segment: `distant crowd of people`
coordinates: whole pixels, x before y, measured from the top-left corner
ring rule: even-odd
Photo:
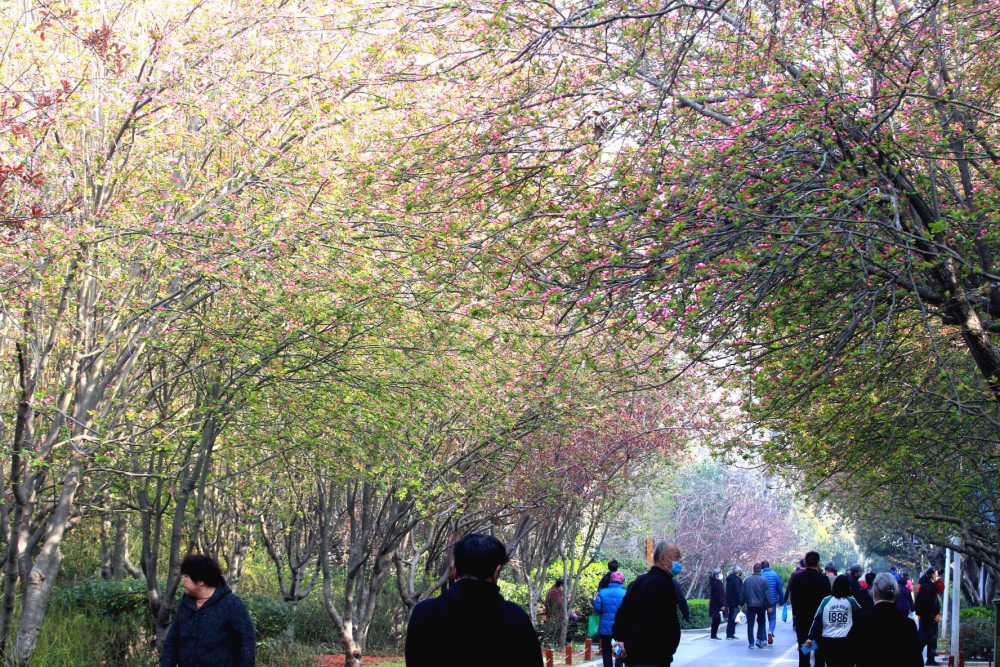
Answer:
[[[936,652],[941,609],[940,595],[943,588],[937,571],[931,567],[921,578],[915,591],[907,573],[899,573],[894,566],[885,572],[864,574],[859,564],[840,575],[832,563],[821,568],[819,553],[812,551],[807,553],[789,579],[783,593],[780,578],[765,561],[753,565],[753,573],[744,580],[741,566],[734,566],[726,581],[724,593],[713,585],[710,609],[728,613],[726,639],[736,639],[737,616],[745,612],[749,649],[763,648],[773,643],[777,608],[781,605],[785,614],[791,606],[793,626],[799,648],[799,666],[807,667],[814,658],[816,667],[918,667],[922,665],[937,665]],[[717,638],[718,623],[713,619],[712,638]],[[926,664],[923,657],[924,648],[927,652]]]
[[[709,582],[710,638],[718,641],[722,622],[726,622],[725,639],[737,640],[736,629],[745,616],[749,649],[765,649],[774,643],[779,606],[785,622],[790,608],[801,667],[873,667],[920,667],[925,664],[935,665],[942,587],[936,569],[925,571],[916,586],[897,569],[865,575],[859,565],[840,575],[831,563],[824,568],[818,553],[810,550],[785,584],[766,560],[755,564],[744,580],[742,566],[734,566],[724,581],[720,567],[712,571]],[[504,545],[490,535],[467,535],[455,544],[450,584],[438,597],[417,603],[412,612],[406,636],[406,663],[408,667],[457,667],[474,661],[482,667],[509,665],[542,667],[541,644],[531,619],[518,605],[504,600],[496,583],[508,557]],[[680,642],[680,616],[688,616],[686,599],[676,577],[684,570],[679,547],[662,541],[653,549],[653,567],[628,584],[616,561],[610,561],[592,604],[600,618],[597,630],[604,667],[669,667]],[[563,582],[557,581],[545,595],[545,608],[555,615],[565,612]],[[503,643],[504,651],[482,650]]]

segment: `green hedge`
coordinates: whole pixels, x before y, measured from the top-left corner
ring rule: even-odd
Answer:
[[[690,614],[690,622],[685,621],[683,617],[680,619],[681,629],[701,629],[710,627],[711,623],[709,615],[709,600],[705,599],[691,599],[687,601]]]
[[[84,612],[121,622],[129,621],[138,627],[152,628],[152,620],[148,612],[145,582],[136,579],[120,581],[95,580],[58,590],[54,596],[54,602],[67,611]],[[289,610],[281,601],[269,596],[257,594],[248,594],[241,597],[254,624],[258,640],[281,636],[291,621]],[[180,589],[177,596],[179,601],[181,594]]]
[[[980,656],[984,654],[984,649],[992,649],[994,644],[995,613],[992,607],[969,607],[960,610],[959,640],[961,649],[965,651],[968,656]]]

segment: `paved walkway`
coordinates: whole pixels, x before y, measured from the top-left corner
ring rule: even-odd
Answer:
[[[737,630],[738,640],[711,640],[708,630],[683,631],[681,641],[671,667],[795,667],[798,663],[798,649],[793,631],[789,625],[786,630],[779,624],[775,637],[774,644],[763,649],[748,649],[748,642],[746,636],[746,626],[740,626]],[[602,667],[602,661],[600,657],[577,667]],[[948,656],[939,656],[938,661],[947,666]],[[979,663],[967,663],[967,667],[973,667]]]
[[[775,636],[775,644],[763,649],[748,649],[745,625],[737,629],[739,639],[717,641],[711,640],[708,630],[684,631],[671,667],[792,667],[798,664],[795,637],[791,630],[782,633],[780,627]],[[599,656],[597,659],[585,664],[586,667],[601,667],[602,662]]]

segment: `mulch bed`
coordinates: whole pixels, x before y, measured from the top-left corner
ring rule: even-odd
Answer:
[[[345,655],[340,654],[328,655],[318,657],[317,667],[344,667],[346,659]],[[362,662],[364,665],[391,662],[402,662],[404,658],[401,656],[392,657],[384,656],[362,656]]]

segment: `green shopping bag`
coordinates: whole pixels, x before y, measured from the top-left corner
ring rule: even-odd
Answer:
[[[601,613],[593,613],[588,616],[587,633],[587,638],[596,639],[599,637],[599,628],[601,617]]]

